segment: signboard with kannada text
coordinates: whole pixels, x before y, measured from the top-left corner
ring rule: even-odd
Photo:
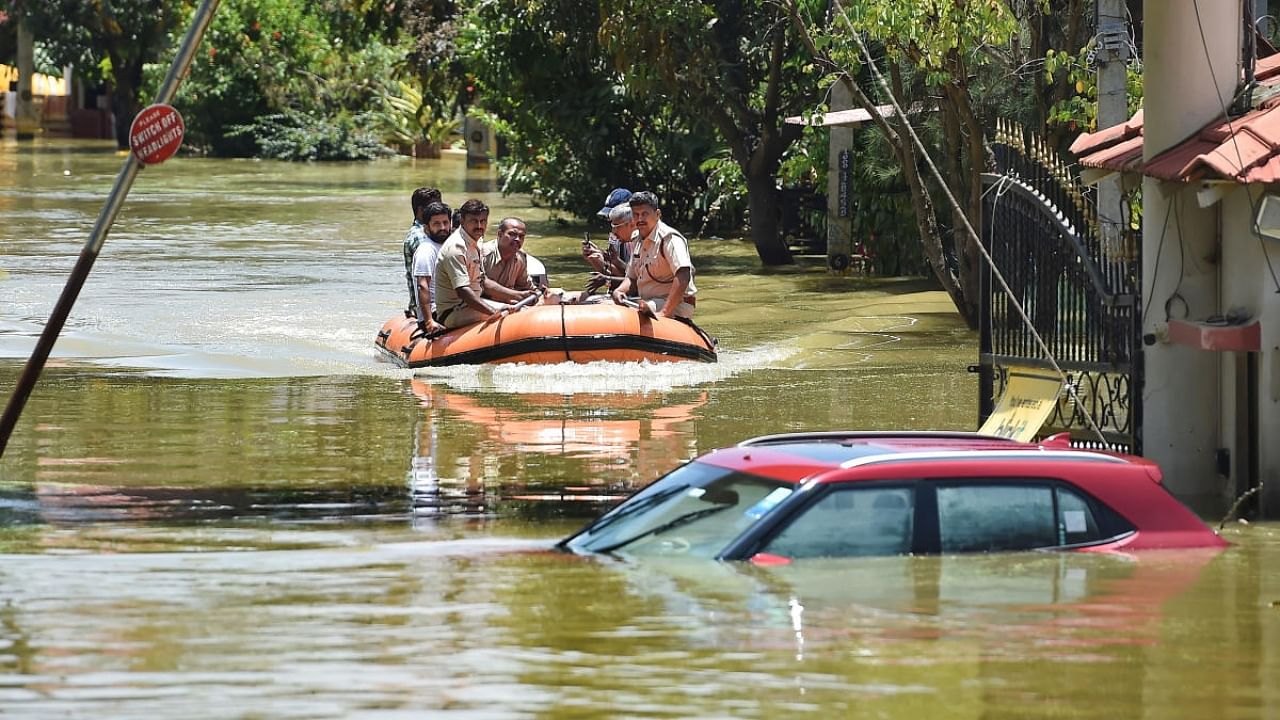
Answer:
[[[134,119],[129,132],[130,147],[134,156],[144,165],[152,165],[162,163],[174,154],[181,145],[185,132],[185,125],[179,112],[168,104],[154,104],[143,109]]]
[[[1004,392],[995,409],[978,431],[981,434],[1027,442],[1033,440],[1054,409],[1063,385],[1060,377],[1030,368],[1011,367],[1008,371],[1008,378]]]

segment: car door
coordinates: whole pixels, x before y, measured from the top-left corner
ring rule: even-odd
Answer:
[[[916,511],[914,482],[874,483],[834,483],[822,486],[802,505],[789,512],[753,542],[751,553],[762,552],[792,559],[827,557],[849,557],[905,554],[913,552],[915,545]]]

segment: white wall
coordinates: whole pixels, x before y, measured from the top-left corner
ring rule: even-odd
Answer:
[[[1260,239],[1252,232],[1255,204],[1268,189],[1254,186],[1232,190],[1221,202],[1222,220],[1221,306],[1224,312],[1237,308],[1261,323],[1261,352],[1259,358],[1258,434],[1259,474],[1264,486],[1264,512],[1270,517],[1280,517],[1280,371],[1280,290],[1267,264],[1280,276],[1280,240]],[[1234,442],[1236,421],[1239,415],[1233,403],[1224,403],[1222,444],[1230,448]],[[1224,373],[1222,388],[1225,397],[1235,392],[1235,373]],[[1246,459],[1233,447],[1233,466]],[[1270,188],[1270,192],[1280,192],[1280,188]]]
[[[1240,47],[1241,5],[1237,2],[1196,3],[1192,0],[1149,0],[1144,3],[1144,107],[1145,124],[1144,159],[1150,159],[1187,138],[1222,114],[1222,104],[1234,96]],[[1143,395],[1144,453],[1162,464],[1168,488],[1194,505],[1207,510],[1221,504],[1226,482],[1215,473],[1214,452],[1220,437],[1220,354],[1159,342],[1144,350],[1145,380]],[[1146,178],[1143,187],[1143,304],[1151,309],[1144,318],[1144,332],[1164,337],[1167,304],[1172,318],[1202,319],[1218,313],[1218,207],[1199,209],[1193,187]]]

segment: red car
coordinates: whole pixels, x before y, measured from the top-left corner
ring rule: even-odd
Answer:
[[[635,494],[558,546],[574,552],[637,555],[686,555],[728,560],[749,559],[758,563],[782,563],[798,558],[1039,550],[1109,551],[1226,546],[1226,542],[1165,490],[1156,464],[1138,457],[1071,448],[1064,433],[1036,445],[960,432],[821,432],[763,436],[705,454],[680,467]]]

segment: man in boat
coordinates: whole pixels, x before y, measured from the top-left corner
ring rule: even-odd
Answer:
[[[535,289],[529,271],[529,257],[523,248],[527,233],[526,224],[518,218],[508,216],[499,223],[497,239],[482,246],[482,266],[486,277],[495,283],[513,291],[524,292]]]
[[[611,276],[621,276],[625,274],[626,265],[629,260],[629,245],[633,229],[630,225],[630,210],[628,202],[633,193],[624,188],[615,188],[606,199],[605,206],[596,214],[610,222],[611,229],[606,249],[602,250],[589,240],[584,241],[582,253],[584,258],[596,273]],[[627,219],[624,226],[619,224],[624,211]]]
[[[618,287],[621,281],[625,276],[633,248],[632,236],[635,229],[631,210],[629,204],[623,203],[612,209],[609,214],[611,230],[606,250],[602,253],[597,251],[586,258],[595,269],[587,283],[586,296],[604,287],[607,292]]]
[[[693,316],[696,291],[693,281],[694,270],[690,257],[687,241],[678,231],[662,222],[658,198],[653,192],[643,191],[633,195],[629,202],[635,228],[636,245],[624,279],[610,295],[617,304],[629,304],[627,294],[635,285],[641,302],[658,315],[689,320]]]
[[[488,279],[483,270],[480,242],[487,228],[489,208],[479,199],[469,199],[460,208],[460,225],[442,246],[437,264],[434,290],[439,323],[451,329],[490,319],[511,309],[513,303],[537,294],[536,290],[521,292],[506,288]]]
[[[445,330],[444,326],[434,320],[435,304],[433,300],[433,283],[440,252],[444,242],[451,236],[451,209],[439,201],[428,204],[422,211],[422,218],[425,223],[428,240],[421,243],[414,254],[412,272],[416,291],[414,309],[420,325],[427,333],[435,333]]]
[[[441,202],[442,196],[438,189],[426,187],[420,187],[411,194],[411,204],[413,215],[413,222],[403,242],[403,254],[405,266],[405,274],[409,295],[409,312],[416,312],[417,302],[417,295],[415,283],[412,272],[413,258],[417,249],[427,237],[425,226],[425,221],[422,215],[423,210],[430,204],[434,202]]]

